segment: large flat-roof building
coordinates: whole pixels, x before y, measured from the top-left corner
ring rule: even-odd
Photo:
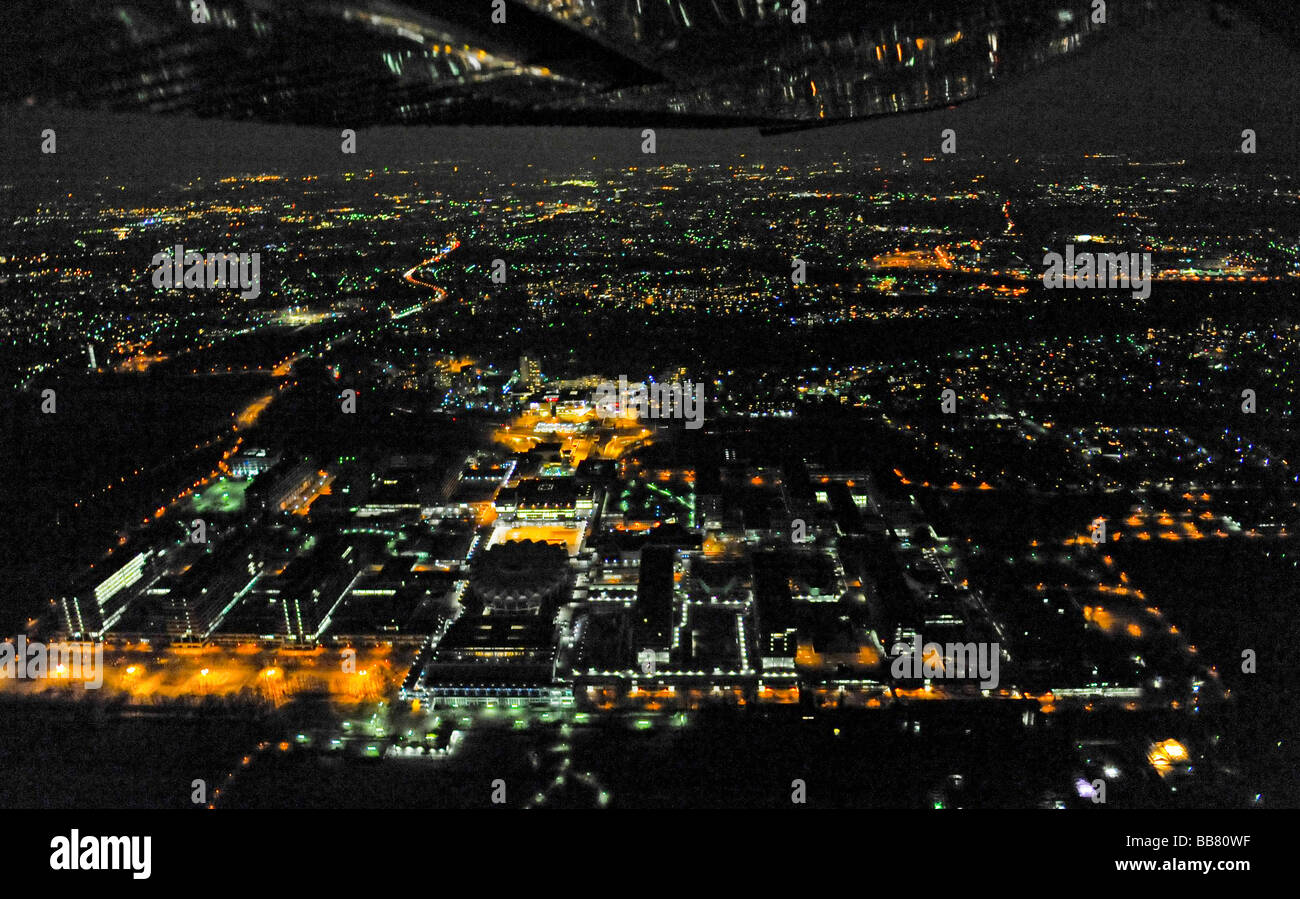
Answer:
[[[502,490],[498,495],[495,507],[498,515],[524,521],[564,521],[569,522],[590,517],[594,504],[594,489],[590,483],[580,482],[572,477],[525,478],[512,490]]]
[[[555,662],[554,627],[550,620],[529,615],[464,615],[449,628],[431,654],[414,686],[403,692],[429,700],[434,705],[460,706],[498,704],[555,706],[573,702],[570,688],[553,683]]]
[[[152,547],[132,544],[117,549],[105,563],[101,563],[96,571],[84,578],[61,596],[58,602],[61,629],[73,639],[94,639],[109,629],[125,611],[137,585],[152,571],[155,553]]]

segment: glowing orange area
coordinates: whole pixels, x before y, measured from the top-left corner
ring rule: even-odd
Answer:
[[[155,701],[206,696],[250,696],[259,701],[279,706],[300,693],[325,693],[340,703],[373,702],[383,698],[399,687],[412,661],[413,651],[395,653],[390,645],[357,649],[355,658],[338,649],[314,648],[300,651],[245,643],[233,648],[216,646],[153,648],[145,644],[109,643],[104,649],[102,696],[122,696],[130,702],[150,703]],[[33,694],[71,692],[80,682],[74,679],[0,678],[0,691]]]
[[[253,401],[236,416],[238,425],[245,428],[252,426],[261,414],[270,404],[274,398],[274,394],[267,394]]]
[[[493,532],[488,545],[492,546],[506,542],[531,540],[547,543],[565,545],[571,557],[577,554],[584,529],[579,527],[573,527],[542,525],[520,525],[515,527],[498,526]]]
[[[882,269],[928,270],[953,268],[952,260],[942,247],[936,247],[932,249],[921,249],[904,251],[900,250],[874,257],[872,261],[874,267]]]
[[[1190,758],[1187,748],[1175,739],[1171,738],[1152,744],[1148,749],[1147,756],[1149,762],[1162,778],[1171,773],[1176,765],[1185,764]]]

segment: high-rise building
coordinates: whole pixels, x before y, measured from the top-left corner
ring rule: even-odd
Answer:
[[[542,381],[542,376],[539,363],[535,355],[529,351],[520,356],[519,367],[520,384],[531,390],[539,388]]]

